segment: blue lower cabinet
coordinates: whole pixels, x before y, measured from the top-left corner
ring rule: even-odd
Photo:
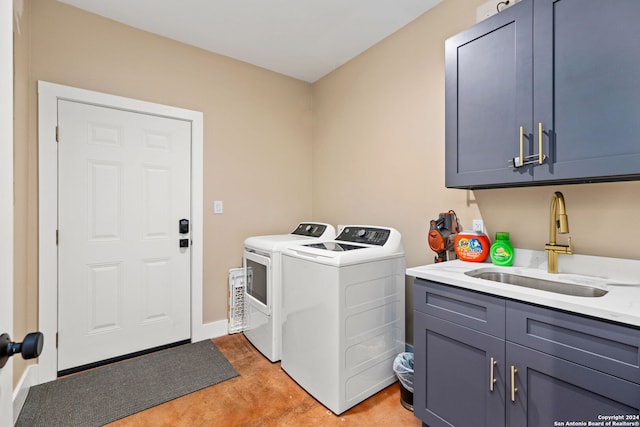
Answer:
[[[509,394],[506,409],[507,426],[560,426],[569,421],[582,422],[586,425],[598,425],[597,422],[608,421],[602,416],[620,416],[619,420],[640,422],[638,418],[640,407],[640,385],[543,353],[515,344],[506,342],[507,366],[509,374],[508,385]],[[511,382],[515,385],[515,393],[511,394]],[[515,370],[511,379],[511,366]]]
[[[577,425],[610,421],[640,422],[640,382],[636,371],[640,368],[640,330],[631,326],[620,325],[542,307],[525,304],[416,278],[414,289],[414,414],[428,427],[536,427]],[[477,319],[485,318],[487,322],[469,322],[470,317]],[[496,323],[507,324],[502,329]],[[503,313],[501,318],[494,313]]]
[[[416,312],[414,318],[416,334],[414,342],[414,363],[414,414],[431,427],[452,426],[505,427],[505,383],[504,379],[505,361],[505,341],[432,316]],[[491,363],[493,367],[494,382],[491,377]]]

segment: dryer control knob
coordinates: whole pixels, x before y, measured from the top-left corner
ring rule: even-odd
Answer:
[[[363,229],[359,229],[357,233],[357,237],[364,237],[366,233],[367,232]]]

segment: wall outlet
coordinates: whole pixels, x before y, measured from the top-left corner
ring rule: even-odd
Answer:
[[[474,219],[473,222],[473,231],[484,233],[484,225],[483,220],[479,219]]]
[[[221,201],[214,201],[214,214],[222,214],[223,212],[223,202]]]

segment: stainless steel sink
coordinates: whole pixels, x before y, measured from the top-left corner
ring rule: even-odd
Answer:
[[[573,284],[541,279],[503,272],[474,270],[465,273],[466,275],[477,278],[488,280],[524,287],[573,296],[586,297],[601,297],[607,294],[607,290],[590,286]]]

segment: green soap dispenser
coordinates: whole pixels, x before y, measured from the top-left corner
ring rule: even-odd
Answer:
[[[490,257],[493,264],[500,266],[509,266],[513,265],[514,259],[514,250],[509,240],[509,232],[496,232],[496,238],[490,249]]]

